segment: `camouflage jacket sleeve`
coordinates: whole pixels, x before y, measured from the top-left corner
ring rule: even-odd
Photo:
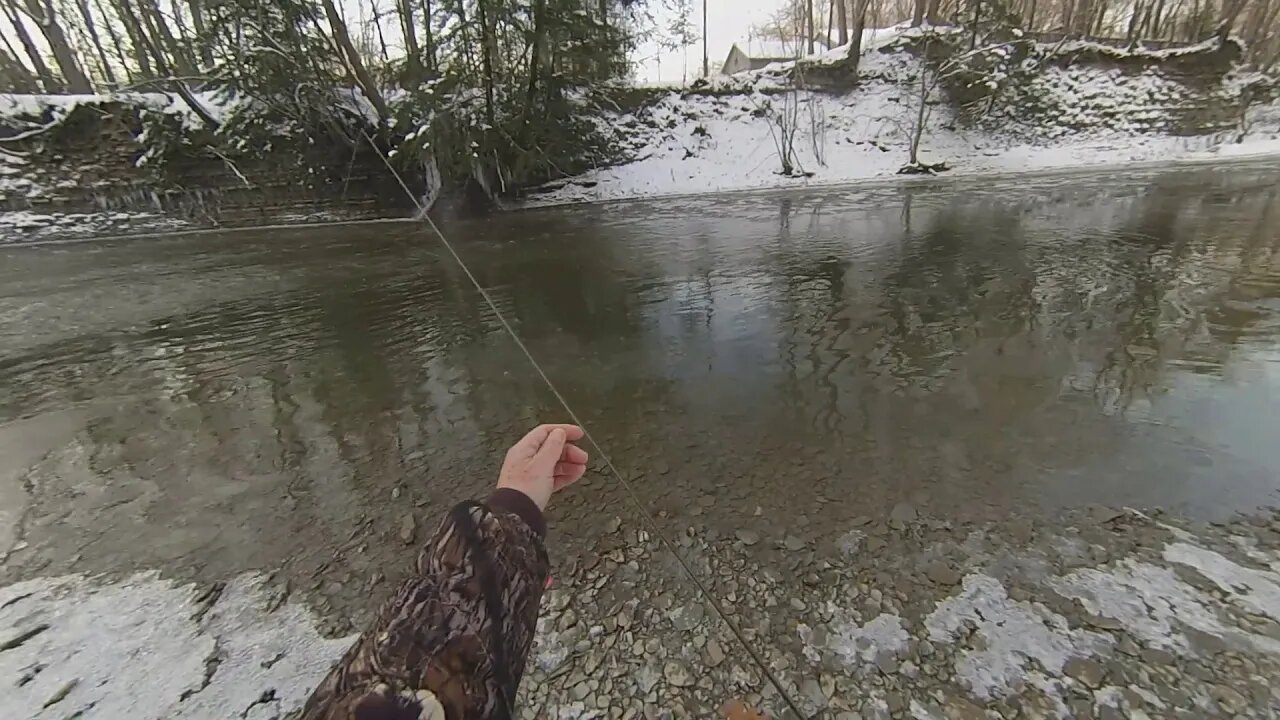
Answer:
[[[302,720],[506,720],[514,715],[513,702],[533,637],[541,597],[550,568],[543,540],[545,525],[541,512],[529,498],[514,490],[498,490],[484,503],[462,503],[453,509],[418,558],[417,576],[405,582],[385,605],[374,622],[312,694],[302,712]]]

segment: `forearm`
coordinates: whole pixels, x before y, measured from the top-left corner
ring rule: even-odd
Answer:
[[[405,582],[383,608],[375,624],[361,637],[310,698],[302,714],[305,720],[394,720],[432,716],[429,710],[437,704],[448,720],[508,718],[532,640],[549,566],[543,540],[546,525],[536,504],[516,490],[498,490],[482,505],[471,503],[454,508],[419,557],[416,576]]]

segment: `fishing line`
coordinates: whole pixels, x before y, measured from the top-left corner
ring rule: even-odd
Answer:
[[[678,552],[675,546],[661,530],[631,485],[617,469],[610,458],[572,408],[507,320],[487,291],[483,287],[443,232],[430,217],[426,208],[409,188],[400,174],[365,130],[362,134],[418,210],[418,215],[431,229],[482,297],[499,322],[574,423],[583,429],[585,438],[624,490],[648,527],[675,559],[685,575],[728,628],[797,718],[807,718],[759,654],[754,650],[737,624],[732,620]]]

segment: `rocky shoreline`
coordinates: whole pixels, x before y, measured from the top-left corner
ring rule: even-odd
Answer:
[[[687,530],[672,536],[679,553],[807,718],[1016,718],[1271,717],[1280,705],[1268,679],[1280,672],[1280,515],[1210,525],[1136,511],[1096,508],[1069,513],[1052,525],[1020,519],[963,527],[900,504],[884,518],[857,517],[841,534],[806,535],[805,529]],[[93,718],[226,717],[227,707],[251,718],[286,717],[353,638],[323,639],[318,621],[277,577],[243,576],[213,588],[174,585],[150,575],[108,584],[77,577],[26,581],[0,591],[0,675],[18,689],[0,702],[5,717],[65,718],[94,709]],[[519,702],[521,718],[782,718],[794,716],[734,632],[702,598],[649,527],[615,518],[603,523],[595,541],[560,550]]]

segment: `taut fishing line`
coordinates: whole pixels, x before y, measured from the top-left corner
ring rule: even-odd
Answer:
[[[676,550],[675,546],[660,529],[629,482],[625,479],[557,388],[509,323],[494,301],[461,257],[447,237],[430,217],[426,208],[411,190],[385,154],[374,142],[367,132],[361,131],[364,137],[418,210],[418,216],[435,234],[441,243],[482,297],[501,325],[560,404],[573,423],[583,429],[586,440],[624,490],[648,527],[675,559],[685,575],[728,628],[797,718],[807,718],[787,692],[784,686],[746,639],[743,633]]]

